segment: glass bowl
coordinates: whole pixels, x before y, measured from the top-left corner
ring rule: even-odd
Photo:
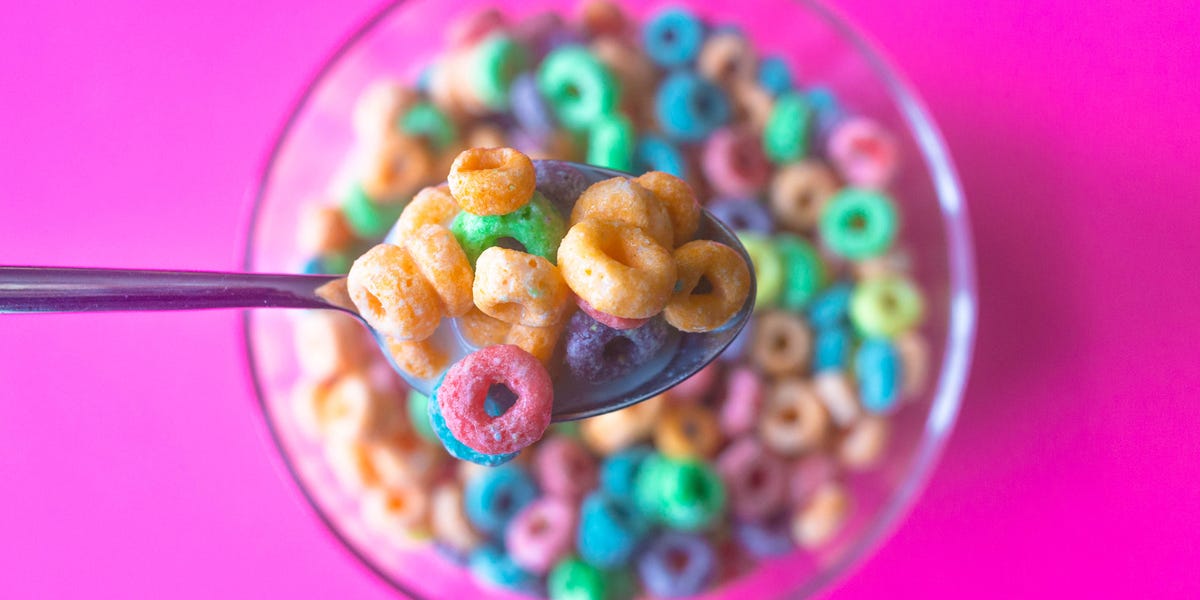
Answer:
[[[806,597],[824,589],[872,551],[906,513],[925,482],[955,421],[972,349],[976,305],[970,231],[960,188],[942,139],[919,100],[884,60],[847,23],[819,3],[801,0],[761,0],[749,11],[745,0],[708,0],[690,3],[693,10],[713,22],[737,24],[762,50],[785,57],[803,84],[827,86],[852,112],[871,116],[894,132],[904,161],[892,191],[905,217],[900,242],[912,255],[916,278],[927,294],[927,315],[923,331],[929,340],[932,376],[926,392],[892,417],[893,437],[884,462],[869,472],[849,475],[847,481],[855,507],[841,534],[818,551],[798,552],[765,562],[753,572],[704,596],[716,598]],[[309,83],[274,143],[259,180],[244,254],[246,271],[293,272],[298,254],[294,237],[300,202],[334,182],[353,141],[349,116],[356,96],[375,78],[384,74],[416,79],[420,67],[441,50],[447,23],[494,3],[483,1],[449,2],[412,0],[391,5],[374,16],[337,49]],[[334,536],[380,577],[408,596],[434,598],[503,594],[479,587],[454,563],[425,547],[398,547],[374,535],[361,520],[355,499],[334,483],[319,446],[303,437],[289,407],[289,390],[299,373],[292,351],[291,324],[287,311],[247,311],[244,322],[247,357],[259,402],[275,441],[299,487]],[[575,11],[574,1],[531,0],[501,4],[500,9],[515,18],[546,10]],[[622,2],[636,19],[679,1]]]

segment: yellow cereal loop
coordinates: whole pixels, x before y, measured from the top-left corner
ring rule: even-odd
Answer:
[[[432,285],[422,276],[408,252],[400,247],[388,244],[379,244],[360,257],[353,263],[347,278],[348,291],[358,311],[374,329],[398,341],[413,341],[426,339],[436,330],[442,315],[442,303]]]
[[[571,214],[571,224],[574,225],[585,220],[606,220],[622,222],[644,230],[651,238],[661,246],[669,249],[674,247],[674,234],[669,213],[655,195],[634,181],[623,177],[615,177],[594,184],[584,191],[576,201]]]
[[[682,245],[673,254],[677,267],[677,283],[675,291],[664,310],[664,316],[671,325],[682,331],[693,332],[706,332],[722,327],[740,310],[749,294],[751,281],[749,268],[741,255],[731,248],[720,243],[709,240],[696,240]],[[702,278],[709,282],[711,290],[701,293],[694,293]]]
[[[473,307],[469,312],[457,319],[457,328],[464,341],[477,349],[505,343],[509,332],[513,325],[482,312],[477,307]]]
[[[686,181],[667,173],[659,171],[650,171],[634,179],[635,182],[652,193],[664,207],[672,225],[674,236],[674,246],[678,247],[693,239],[699,227],[701,210],[694,191]]]
[[[429,340],[413,341],[399,341],[388,338],[387,343],[388,350],[398,368],[411,376],[421,379],[432,379],[442,372],[448,365],[449,359],[446,353]]]
[[[570,292],[557,267],[542,257],[499,247],[490,247],[481,254],[476,264],[476,275],[474,283],[474,303],[483,312],[505,322],[533,327],[549,327],[562,321],[571,303]]]
[[[532,355],[544,364],[549,365],[567,322],[566,315],[557,324],[546,327],[532,327],[521,325],[513,325],[508,331],[503,343],[516,345]]]
[[[425,187],[416,194],[413,199],[403,210],[396,225],[397,237],[401,239],[414,235],[419,228],[425,225],[436,224],[448,227],[460,210],[447,185],[442,185],[435,187]]]

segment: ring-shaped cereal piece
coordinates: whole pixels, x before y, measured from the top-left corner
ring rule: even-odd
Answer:
[[[850,303],[850,318],[856,329],[865,336],[892,337],[911,329],[919,323],[924,311],[924,304],[918,287],[906,278],[890,276],[886,276],[860,282],[855,288]]]
[[[573,547],[578,516],[574,500],[551,496],[537,499],[522,509],[509,524],[504,534],[505,546],[513,561],[522,568],[539,575],[546,574],[554,564],[568,555]]]
[[[763,131],[763,148],[767,157],[777,164],[784,164],[796,161],[802,158],[809,152],[810,140],[813,128],[814,112],[806,97],[796,92],[786,92],[776,99],[770,115]]]
[[[371,199],[380,204],[393,204],[405,202],[423,185],[434,179],[434,161],[432,153],[421,140],[402,134],[387,136],[378,144],[368,158],[364,175],[362,179],[362,188]]]
[[[674,233],[674,248],[692,240],[699,228],[701,211],[695,192],[687,182],[678,176],[659,171],[650,171],[632,180],[652,193],[666,210]]]
[[[743,34],[731,31],[714,32],[704,43],[697,59],[697,71],[711,81],[724,85],[736,80],[751,81],[755,79],[757,68],[757,55]]]
[[[461,339],[468,345],[475,349],[504,343],[512,325],[480,311],[477,307],[473,307],[467,314],[463,315],[455,320],[455,325]]]
[[[571,306],[570,292],[558,268],[542,257],[500,247],[492,247],[484,251],[478,260],[473,289],[474,303],[482,312],[508,323],[536,327],[548,327],[561,322]]]
[[[449,358],[444,350],[436,345],[429,339],[417,341],[400,341],[387,339],[386,344],[389,352],[396,366],[409,375],[421,379],[431,379],[437,376],[448,364]]]
[[[417,485],[367,489],[362,497],[360,508],[364,522],[386,536],[393,541],[404,542],[428,533],[429,499],[424,487]]]
[[[636,319],[652,317],[662,311],[668,301],[676,279],[676,265],[669,251],[640,228],[624,223],[589,219],[575,224],[564,238],[558,252],[559,268],[568,286],[578,295],[599,311],[624,318]]]
[[[435,224],[449,227],[455,217],[461,210],[445,184],[434,187],[426,187],[419,191],[401,213],[395,226],[396,236],[399,240],[412,235],[420,228],[425,225]]]
[[[898,234],[898,216],[893,201],[883,193],[861,188],[844,188],[834,196],[822,211],[819,234],[822,240],[829,249],[839,256],[854,260],[860,260],[884,254],[891,246]]]
[[[441,300],[445,314],[452,317],[463,316],[473,307],[473,296],[472,292],[474,276],[466,255],[449,229],[439,224],[431,224],[420,227],[414,236],[406,237],[403,242],[418,269],[435,290]]]
[[[723,441],[717,418],[711,410],[700,404],[671,406],[666,409],[656,425],[654,435],[655,445],[662,454],[671,458],[704,460],[714,455]]]
[[[524,206],[533,197],[536,181],[533,163],[527,156],[511,148],[473,148],[461,152],[455,160],[448,175],[448,184],[454,198],[463,210],[474,215],[500,215],[510,213]]]
[[[681,331],[692,332],[712,331],[725,325],[742,308],[750,291],[750,271],[740,254],[726,245],[709,240],[696,240],[685,244],[676,250],[673,255],[677,268],[677,282],[674,293],[664,309],[664,316],[669,323]],[[704,293],[693,293],[702,279],[707,279],[712,290]]]
[[[476,451],[491,454],[505,454],[519,451],[540,439],[550,423],[553,399],[553,385],[547,370],[535,357],[514,345],[499,345],[479,350],[462,359],[448,370],[438,390],[438,400],[447,426],[457,439]],[[489,416],[484,409],[490,386],[503,384],[517,396],[514,404],[504,413],[496,417]]]
[[[714,132],[705,144],[702,159],[706,175],[717,193],[727,196],[739,197],[757,195],[758,191],[766,184],[771,173],[771,166],[764,154],[758,139],[750,131],[726,128]]]
[[[473,47],[470,62],[473,93],[489,110],[500,111],[508,109],[509,90],[515,76],[522,72],[528,62],[527,52],[508,35],[497,34],[488,36]]]
[[[751,520],[765,518],[781,508],[786,500],[789,486],[788,475],[784,462],[764,449],[761,443],[752,436],[746,436],[730,444],[717,458],[716,468],[722,477],[729,491],[732,511],[738,519]]]
[[[482,543],[484,537],[473,528],[463,506],[463,491],[460,483],[450,480],[440,484],[432,491],[430,513],[431,528],[436,539],[456,551],[464,553],[471,551]]]
[[[774,237],[775,247],[782,260],[784,268],[784,280],[779,303],[784,309],[800,313],[825,283],[825,266],[816,249],[806,240],[793,234],[783,233]]]
[[[372,328],[396,340],[413,341],[426,339],[436,330],[442,315],[442,303],[434,288],[421,273],[409,253],[402,247],[380,243],[354,261],[347,278],[348,292],[359,312]]]
[[[581,298],[577,298],[577,303],[580,309],[594,320],[608,327],[619,330],[628,330],[635,329],[645,324],[650,319],[627,319],[607,314],[597,310]]]
[[[647,438],[664,407],[666,396],[659,395],[625,408],[586,419],[580,422],[580,431],[583,441],[595,452],[602,455],[608,455],[629,447]]]
[[[756,290],[754,310],[757,312],[775,305],[783,289],[784,277],[784,263],[775,246],[765,235],[747,231],[740,231],[737,236],[751,259],[755,274]]]
[[[647,135],[639,138],[634,153],[634,172],[642,172],[661,171],[677,177],[686,177],[688,162],[684,155],[671,142],[657,135]],[[648,187],[644,182],[642,187]]]
[[[488,248],[496,245],[505,238],[511,238],[523,246],[526,252],[544,258],[552,263],[556,261],[558,248],[566,229],[565,225],[557,210],[539,193],[535,193],[532,200],[516,211],[502,215],[480,216],[465,211],[457,214],[450,228],[472,264],[476,262],[482,252]]]
[[[595,120],[590,127],[587,138],[587,153],[586,162],[594,166],[624,171],[629,171],[632,167],[632,161],[635,145],[635,128],[628,118],[618,113],[603,116]]]
[[[852,185],[875,189],[884,189],[890,182],[897,169],[898,151],[894,137],[879,124],[871,119],[857,117],[844,120],[832,129],[828,143],[828,153],[841,174]]]
[[[760,317],[755,329],[755,336],[752,342],[751,355],[754,361],[766,374],[778,376],[800,374],[808,365],[812,349],[812,335],[810,329],[802,318],[792,313],[784,311],[770,311]]]
[[[773,215],[785,226],[801,233],[810,232],[816,228],[820,220],[821,213],[826,205],[839,190],[839,183],[833,171],[824,163],[814,159],[786,165],[776,171],[770,185],[769,200]]]
[[[568,44],[552,50],[544,59],[538,69],[537,76],[538,89],[552,107],[560,123],[568,129],[576,131],[587,129],[599,116],[612,113],[620,98],[620,87],[616,79],[606,66],[586,48],[576,44]]]
[[[791,457],[812,449],[824,442],[830,429],[830,417],[822,402],[809,385],[799,378],[789,377],[776,382],[767,393],[759,423],[759,435],[766,446],[780,455]]]
[[[546,327],[533,327],[517,324],[510,327],[504,339],[503,343],[515,345],[530,353],[544,364],[549,365],[553,357],[556,348],[571,313],[568,306],[568,312],[559,323]]]
[[[672,248],[674,237],[671,218],[663,203],[651,192],[634,181],[624,177],[614,177],[594,184],[585,190],[578,198],[572,210],[570,222],[574,225],[585,220],[605,220],[622,222],[642,229],[663,248]]]
[[[549,438],[537,446],[533,461],[533,470],[540,487],[545,495],[573,500],[578,500],[597,485],[598,473],[596,461],[581,443],[568,437],[557,436]]]

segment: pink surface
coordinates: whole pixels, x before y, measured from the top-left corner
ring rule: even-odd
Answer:
[[[1197,420],[1200,244],[1187,226],[1200,223],[1200,93],[1200,14],[1190,2],[977,3],[942,0],[895,3],[841,0],[836,5],[876,39],[927,100],[958,163],[975,224],[982,299],[978,351],[958,429],[921,502],[879,553],[836,590],[836,597],[1200,596],[1200,424]],[[327,536],[286,476],[253,403],[240,354],[235,312],[175,315],[3,316],[0,331],[0,597],[388,597],[390,592]],[[187,7],[118,0],[99,6],[58,1],[9,6],[0,29],[0,263],[235,269],[247,188],[268,142],[299,88],[330,48],[376,7],[374,2],[213,2]]]

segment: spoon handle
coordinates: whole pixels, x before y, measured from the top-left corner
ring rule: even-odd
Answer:
[[[266,274],[82,268],[0,266],[0,313],[127,311],[158,311],[230,308],[286,307],[291,308],[343,308],[323,298],[318,289],[342,277],[335,275]]]

